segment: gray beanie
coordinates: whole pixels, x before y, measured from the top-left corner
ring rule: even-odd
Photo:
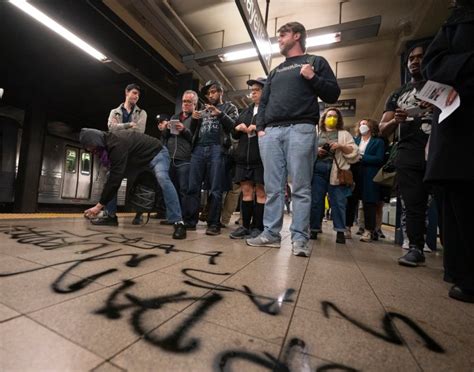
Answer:
[[[104,132],[101,131],[96,129],[88,128],[84,128],[82,129],[81,129],[79,138],[80,142],[83,146],[89,146],[100,147],[105,148],[106,144],[105,143],[105,136]]]

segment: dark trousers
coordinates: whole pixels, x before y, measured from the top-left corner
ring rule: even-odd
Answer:
[[[376,203],[373,203],[363,202],[364,219],[364,223],[365,229],[369,231],[373,231],[375,230],[376,222]]]
[[[444,250],[444,262],[445,274],[453,279],[456,285],[469,291],[474,291],[474,246],[472,238],[472,216],[474,209],[474,200],[472,192],[474,185],[460,182],[456,186],[444,186],[442,198],[443,202],[442,214]]]
[[[183,160],[172,159],[170,166],[170,178],[177,191],[179,196],[182,209],[184,208],[184,203],[188,190],[189,183],[190,163],[189,161]]]
[[[405,204],[406,212],[406,222],[407,234],[411,247],[415,246],[419,249],[423,249],[425,242],[425,237],[424,237],[426,229],[425,223],[428,199],[429,191],[429,187],[423,183],[424,169],[397,168],[397,179],[399,190]]]
[[[186,196],[184,205],[185,211],[185,222],[193,226],[197,224],[200,202],[201,186],[207,174],[209,182],[209,213],[207,219],[209,226],[219,226],[221,213],[222,201],[222,150],[220,145],[212,145],[210,146],[196,146],[192,154],[190,167],[188,191]]]
[[[347,198],[346,215],[346,226],[348,227],[352,227],[354,223],[357,211],[358,210],[359,200],[356,196],[353,195]]]

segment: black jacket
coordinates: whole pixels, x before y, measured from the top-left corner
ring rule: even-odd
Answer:
[[[162,132],[162,136],[163,140],[167,147],[170,154],[170,158],[172,159],[188,161],[191,159],[192,141],[193,137],[191,131],[191,124],[192,118],[190,114],[185,120],[182,112],[180,114],[172,116],[171,120],[181,120],[185,128],[180,134],[176,135],[171,134],[169,128]]]
[[[319,96],[324,102],[331,103],[336,102],[340,94],[340,90],[335,76],[328,63],[323,57],[316,56],[304,55],[288,58],[269,73],[262,95],[257,118],[257,131],[264,130],[265,126],[270,126],[305,123],[312,123],[316,125],[319,120],[319,105],[317,100]],[[312,62],[316,75],[310,80],[305,79],[300,73],[301,65]]]
[[[105,147],[111,164],[109,176],[102,192],[100,203],[104,205],[108,203],[117,193],[122,181],[125,176],[128,169],[136,169],[142,167],[147,167],[153,158],[160,152],[163,147],[159,140],[150,136],[138,132],[128,131],[117,131],[115,132],[105,132]]]
[[[237,165],[243,166],[247,168],[254,168],[262,165],[262,161],[260,155],[258,141],[258,137],[255,132],[251,138],[245,133],[234,129],[232,133],[233,138],[239,142],[234,153],[234,159]],[[255,105],[252,104],[241,112],[236,122],[236,126],[243,123],[249,126],[256,123],[256,116],[253,115]]]
[[[238,117],[238,110],[236,106],[230,102],[225,102],[221,105],[215,105],[222,113],[217,117],[221,125],[220,138],[221,146],[223,147],[223,151],[226,153],[231,146],[231,142],[230,135],[234,127],[236,118]],[[202,123],[202,119],[192,119],[191,124],[191,132],[193,136],[192,141],[193,148],[198,143],[200,128]]]
[[[438,33],[424,55],[423,62],[423,72],[427,79],[453,86],[458,93],[461,101],[460,107],[442,122],[438,123],[439,110],[435,110],[429,145],[429,152],[425,177],[426,181],[443,184],[453,182],[474,182],[474,173],[471,168],[474,161],[473,141],[474,136],[474,10],[466,8],[457,8]]]

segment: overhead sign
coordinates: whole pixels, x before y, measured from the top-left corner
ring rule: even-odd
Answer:
[[[270,71],[272,54],[271,42],[268,36],[267,31],[258,4],[257,0],[235,0],[235,1],[251,39],[253,44],[257,51],[260,61],[265,72],[268,75]]]
[[[319,108],[321,113],[326,109],[329,107],[333,107],[338,109],[341,113],[343,117],[351,117],[355,116],[356,112],[356,99],[345,99],[343,100],[339,100],[335,103],[334,104],[330,104],[323,102],[319,102]]]

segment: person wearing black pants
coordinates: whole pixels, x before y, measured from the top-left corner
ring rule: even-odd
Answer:
[[[439,123],[439,110],[434,111],[433,128],[430,139],[425,181],[442,188],[442,214],[444,254],[445,280],[453,283],[448,296],[457,300],[474,303],[474,246],[472,240],[472,215],[474,208],[473,190],[474,186],[474,173],[471,168],[474,161],[473,142],[474,130],[474,58],[474,0],[457,0],[451,15],[436,36],[426,52],[423,72],[428,79],[453,87],[445,103],[450,106],[456,97],[460,96],[460,106],[443,121]]]
[[[380,186],[373,181],[373,179],[379,170],[383,163],[384,158],[385,146],[382,139],[378,137],[379,129],[378,124],[375,120],[369,119],[364,119],[359,122],[358,129],[360,136],[354,140],[359,147],[359,152],[361,156],[360,166],[356,183],[359,182],[360,192],[359,194],[363,204],[364,218],[364,232],[361,237],[361,242],[371,242],[376,229],[376,212],[377,204],[381,199],[381,193]]]
[[[432,127],[432,108],[420,101],[415,95],[423,88],[425,82],[421,70],[423,56],[427,46],[423,44],[414,45],[408,52],[407,65],[412,80],[405,84],[390,95],[387,100],[384,113],[380,125],[380,131],[383,136],[388,137],[396,131],[398,139],[395,163],[400,194],[405,203],[407,218],[407,233],[409,240],[409,251],[397,261],[400,265],[415,267],[425,262],[425,257],[423,251],[424,246],[425,218],[427,208],[428,195],[427,188],[422,184],[426,165],[425,156],[425,150]]]
[[[264,171],[259,149],[258,138],[256,135],[256,127],[255,123],[263,87],[266,80],[262,78],[248,80],[247,83],[251,88],[251,98],[253,103],[239,115],[233,133],[233,137],[239,141],[234,156],[236,164],[236,169],[234,182],[240,184],[243,195],[241,205],[242,226],[241,226],[230,234],[230,238],[235,239],[254,238],[264,231],[263,218],[265,201],[266,197],[264,187]]]
[[[397,167],[397,180],[400,194],[402,195],[406,210],[406,228],[410,246],[414,245],[422,250],[425,244],[426,224],[426,215],[430,190],[429,186],[423,182],[425,168],[407,168]]]

